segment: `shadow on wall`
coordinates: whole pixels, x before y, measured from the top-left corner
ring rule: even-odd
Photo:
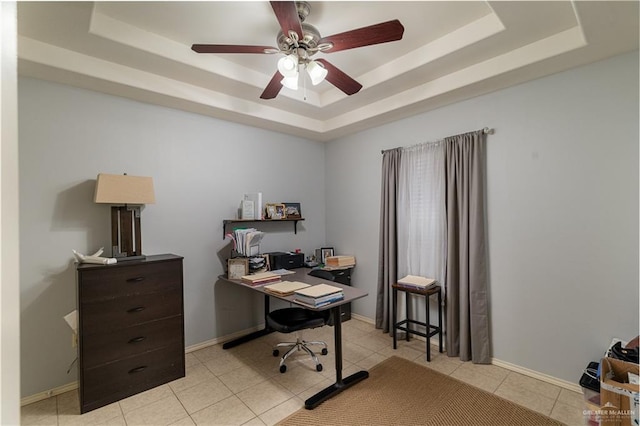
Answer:
[[[216,328],[215,335],[219,337],[226,336],[243,331],[264,323],[264,297],[257,292],[247,288],[218,279],[214,285],[214,307]],[[226,245],[217,252],[217,256],[222,266],[222,270],[225,275],[227,270],[226,263],[227,259],[231,257],[232,243]]]
[[[82,247],[75,247],[69,248],[70,256],[72,248],[82,252],[92,253],[109,241],[110,223],[110,205],[93,203],[96,181],[92,179],[80,183],[60,192],[56,198],[53,213],[51,231],[55,232],[66,231],[82,231],[86,236],[86,244]],[[111,252],[110,247],[105,247],[105,256],[109,256]]]
[[[72,330],[62,318],[74,309],[76,302],[75,263],[70,260],[67,265],[55,270],[41,270],[42,280],[21,294],[22,300],[28,301],[21,309],[21,391],[22,397],[33,395],[78,379],[75,365],[67,375],[67,370],[76,357],[77,349],[72,347]]]

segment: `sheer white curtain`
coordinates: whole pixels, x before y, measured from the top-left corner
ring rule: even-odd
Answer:
[[[445,180],[445,151],[443,141],[418,145],[403,149],[399,170],[398,199],[398,279],[408,274],[434,278],[444,285],[446,270],[446,225]]]

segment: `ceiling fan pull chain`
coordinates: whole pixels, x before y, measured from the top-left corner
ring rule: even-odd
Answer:
[[[307,79],[306,78],[305,73],[303,73],[301,74],[303,81],[303,98],[305,102],[307,99],[306,82]],[[305,71],[307,65],[305,63]]]

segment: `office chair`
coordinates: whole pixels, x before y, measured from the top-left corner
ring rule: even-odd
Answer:
[[[294,307],[275,310],[267,314],[267,323],[269,327],[276,331],[283,333],[290,333],[320,327],[325,325],[329,322],[330,310],[320,311],[313,311],[302,308]],[[319,345],[323,346],[321,354],[325,356],[328,352],[326,343],[321,341],[305,341],[299,335],[294,342],[288,342],[278,343],[273,351],[273,356],[277,357],[280,353],[277,348],[282,347],[291,347],[281,358],[279,366],[280,373],[285,373],[287,368],[285,364],[286,359],[296,351],[303,350],[309,354],[315,362],[317,372],[322,371],[323,367],[315,353],[307,346],[312,345]]]

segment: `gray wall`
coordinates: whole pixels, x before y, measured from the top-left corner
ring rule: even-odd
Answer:
[[[244,192],[261,190],[266,201],[300,201],[305,219],[295,236],[287,223],[270,226],[262,251],[299,248],[306,252],[320,245],[333,245],[341,253],[357,255],[354,284],[370,291],[370,296],[355,303],[354,312],[374,318],[377,274],[381,149],[424,142],[489,125],[497,130],[488,140],[487,166],[493,352],[497,359],[576,383],[587,361],[597,359],[612,338],[638,335],[638,56],[636,52],[487,95],[324,144],[28,78],[19,79],[21,312],[22,396],[27,396],[72,382],[76,376],[65,372],[76,354],[62,316],[75,308],[75,280],[70,250],[89,252],[109,244],[109,207],[92,204],[95,175],[100,172],[154,176],[157,202],[143,210],[143,240],[145,253],[173,252],[185,256],[186,344],[193,345],[256,325],[262,313],[261,300],[215,281],[222,268],[216,253],[224,248],[221,220],[232,216]]]
[[[327,243],[357,256],[358,265],[354,273],[354,285],[368,290],[371,296],[355,303],[354,312],[374,318],[378,252],[381,149],[412,145],[489,126],[496,129],[487,141],[488,234],[490,262],[490,308],[494,358],[575,383],[589,360],[598,360],[613,337],[630,339],[638,334],[638,202],[639,186],[638,163],[638,53],[635,52],[510,88],[328,143],[326,151]]]
[[[261,247],[263,252],[299,248],[308,253],[324,242],[325,230],[324,169],[324,144],[196,115],[33,79],[21,78],[19,82],[19,139],[20,207],[22,396],[27,396],[72,382],[76,379],[75,368],[70,376],[65,373],[75,356],[69,330],[62,317],[76,307],[75,275],[71,249],[89,254],[103,245],[110,254],[109,207],[92,203],[95,179],[98,172],[153,176],[157,202],[144,208],[142,215],[143,250],[146,254],[175,253],[184,256],[185,316],[186,342],[188,346],[252,327],[259,323],[262,313],[262,301],[250,293],[215,280],[224,271],[216,253],[228,246],[222,238],[222,219],[233,218],[244,192],[263,191],[264,202],[299,201],[306,220],[298,225],[298,234],[294,236],[292,223],[269,224],[262,229],[268,232]]]

